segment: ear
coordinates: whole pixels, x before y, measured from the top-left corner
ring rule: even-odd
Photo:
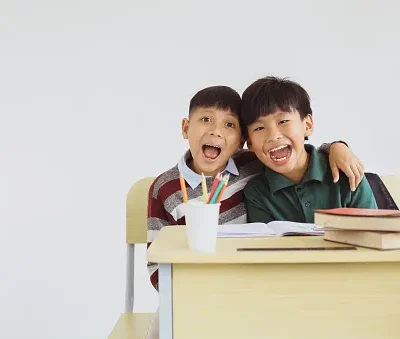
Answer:
[[[306,118],[304,118],[303,123],[304,123],[304,127],[305,137],[311,136],[313,132],[314,126],[313,118],[312,115],[308,114]]]
[[[188,139],[189,120],[185,118],[183,118],[181,123],[182,135],[184,139]]]

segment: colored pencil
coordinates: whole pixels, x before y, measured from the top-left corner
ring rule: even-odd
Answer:
[[[208,199],[208,202],[206,203],[210,203],[211,200],[213,195],[214,195],[215,191],[216,190],[221,179],[220,178],[221,174],[219,172],[214,179],[213,184],[210,191]]]
[[[209,203],[208,202],[208,195],[206,181],[204,174],[203,172],[202,174],[202,185],[203,199],[205,204]]]
[[[185,203],[189,202],[188,201],[188,197],[187,193],[186,184],[184,179],[182,173],[180,173],[180,183],[182,194],[184,204]]]
[[[228,184],[229,178],[229,173],[226,179],[225,183],[222,188],[220,192],[216,202],[219,203],[220,203],[223,197],[224,192]]]
[[[211,199],[210,204],[212,204],[216,203],[218,196],[223,186],[224,186],[227,175],[224,175],[223,179],[219,182],[218,186],[213,195]]]

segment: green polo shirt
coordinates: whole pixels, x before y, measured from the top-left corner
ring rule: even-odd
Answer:
[[[248,183],[244,190],[246,202],[248,218],[248,222],[267,222],[275,220],[283,220],[314,223],[314,210],[343,207],[367,208],[374,209],[378,208],[372,191],[366,178],[364,177],[355,192],[351,192],[347,176],[342,174],[338,182],[334,184],[328,158],[324,155],[320,153],[311,145],[305,145],[305,149],[310,155],[310,162],[306,173],[302,182],[296,184],[292,181],[284,176],[268,168],[265,169],[265,173],[255,178]]]

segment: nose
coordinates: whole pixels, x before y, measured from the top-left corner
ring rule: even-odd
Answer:
[[[210,129],[209,131],[209,135],[221,138],[222,137],[221,128],[217,125],[219,124],[213,124]]]
[[[268,129],[268,131],[267,142],[270,143],[276,142],[278,140],[282,138],[282,135],[278,127],[275,126]]]

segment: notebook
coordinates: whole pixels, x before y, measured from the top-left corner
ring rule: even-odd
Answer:
[[[218,230],[218,238],[230,238],[263,237],[276,237],[294,235],[323,235],[324,231],[317,225],[309,223],[299,223],[288,221],[272,221],[267,224],[258,222],[254,223],[240,224],[229,224],[219,225]]]

